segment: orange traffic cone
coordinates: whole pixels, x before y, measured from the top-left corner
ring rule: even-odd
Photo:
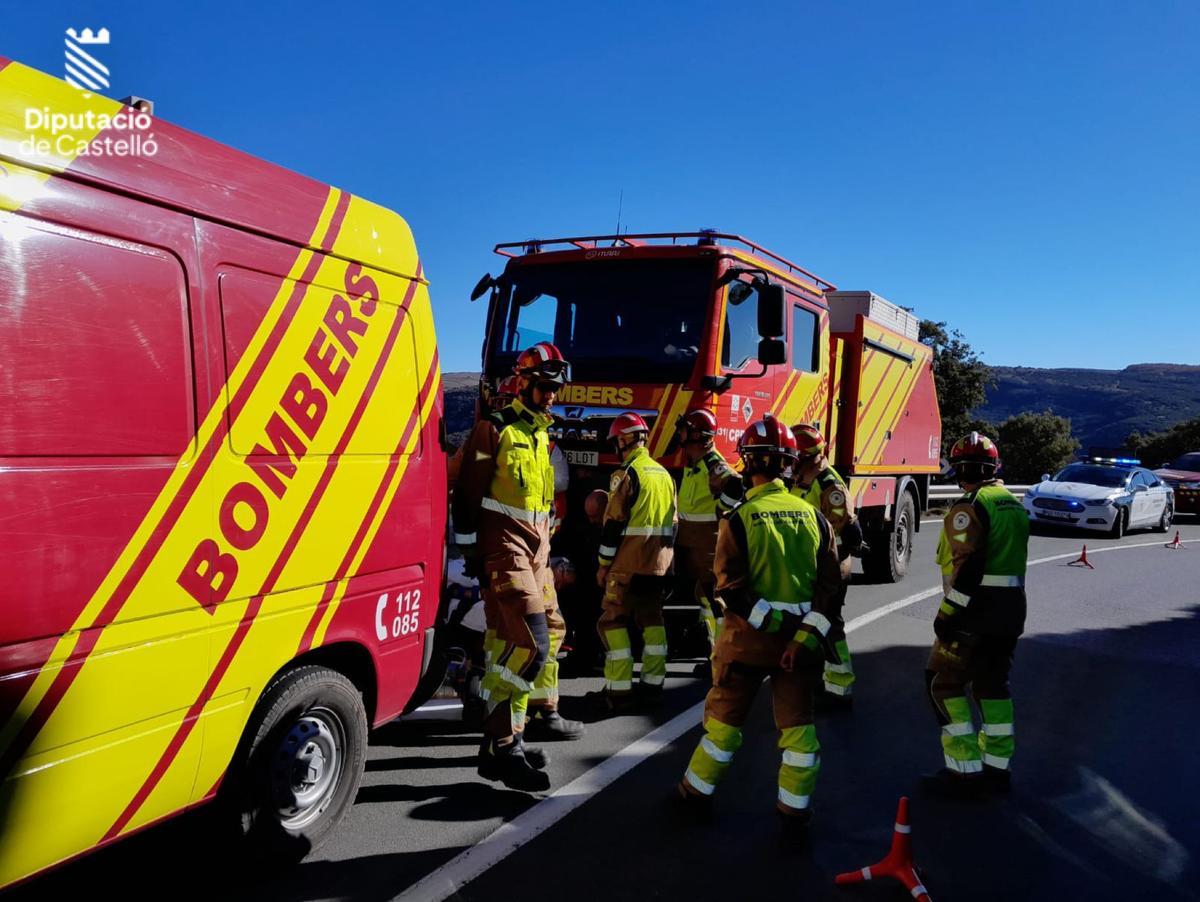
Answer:
[[[1081,556],[1077,559],[1069,563],[1068,566],[1084,566],[1090,569],[1095,569],[1093,565],[1088,561],[1086,549],[1086,545],[1083,545]]]
[[[1164,547],[1174,550],[1187,550],[1185,545],[1181,541],[1180,532],[1177,530],[1173,541],[1165,545]]]
[[[900,797],[890,851],[884,859],[868,867],[838,875],[834,882],[839,885],[857,883],[879,878],[890,878],[899,881],[917,902],[933,902],[916,872],[911,853],[911,827],[908,822],[908,797]]]

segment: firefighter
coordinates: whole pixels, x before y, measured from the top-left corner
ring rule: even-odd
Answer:
[[[720,525],[715,558],[716,593],[727,610],[713,659],[713,686],[705,699],[704,734],[674,795],[682,805],[698,814],[707,812],[711,797],[742,741],[742,730],[761,682],[769,676],[782,759],[778,775],[778,808],[787,834],[802,842],[811,818],[810,802],[819,769],[819,746],[813,722],[813,696],[820,674],[841,582],[833,529],[816,508],[789,492],[781,477],[796,460],[796,440],[789,428],[770,416],[749,426],[738,443],[747,487],[744,499]]]
[[[514,371],[521,379],[520,394],[508,407],[479,421],[466,441],[453,501],[455,541],[483,586],[488,623],[495,626],[488,643],[489,666],[483,682],[485,702],[484,739],[479,752],[479,774],[516,789],[535,791],[549,788],[543,752],[525,747],[523,734],[531,689],[557,679],[554,667],[546,670],[566,629],[558,613],[552,573],[548,565],[554,478],[549,456],[547,428],[552,421],[550,410],[558,391],[569,381],[570,366],[555,345],[543,341],[518,355]],[[553,709],[546,714],[545,733],[553,738],[573,739],[583,734],[582,724],[564,719]]]
[[[630,710],[634,707],[633,682],[633,658],[629,625],[634,620],[641,629],[644,640],[639,695],[648,704],[660,699],[666,674],[667,642],[662,606],[672,568],[676,502],[675,484],[668,471],[652,458],[647,450],[648,427],[641,415],[627,411],[615,418],[607,436],[622,463],[613,475],[601,533],[598,561],[597,582],[604,590],[598,630],[605,648],[604,689],[587,695],[595,714],[601,717]]]
[[[677,569],[690,585],[700,608],[700,615],[708,636],[710,653],[715,646],[724,613],[713,598],[713,564],[720,514],[729,510],[737,503],[737,498],[723,494],[727,483],[740,486],[740,481],[714,446],[717,423],[716,416],[709,409],[697,409],[680,416],[675,425],[676,430],[672,445],[682,448],[687,461],[679,489],[678,510],[679,526],[676,538]],[[708,670],[702,664],[697,673]]]
[[[1029,519],[1021,504],[996,477],[1000,462],[998,447],[989,438],[974,431],[954,444],[948,459],[965,494],[946,513],[937,558],[943,565],[944,597],[934,623],[935,639],[926,669],[927,689],[941,727],[945,767],[923,781],[930,791],[969,795],[982,790],[1007,791],[1014,745],[1014,716],[1008,678],[1018,637],[1023,633],[1026,610],[1025,579],[1029,531]],[[977,732],[966,693],[969,684],[982,717],[981,729]]]
[[[852,706],[852,690],[855,679],[844,627],[843,609],[851,574],[851,556],[861,556],[864,550],[862,530],[854,511],[845,482],[829,462],[825,454],[826,445],[824,437],[816,427],[806,423],[800,423],[793,427],[798,447],[798,458],[794,473],[793,493],[818,508],[830,523],[836,536],[841,576],[841,591],[830,616],[833,625],[829,638],[834,653],[825,665],[822,688],[818,690],[817,705],[820,710],[849,710]]]

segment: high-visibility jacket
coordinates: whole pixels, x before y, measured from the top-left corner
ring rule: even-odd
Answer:
[[[1023,630],[1026,603],[1024,587],[1028,553],[1029,521],[1022,504],[996,479],[959,499],[945,515],[942,541],[949,547],[951,571],[941,613],[961,618],[963,629],[978,633],[1019,635]]]
[[[732,500],[722,494],[727,480],[735,474],[721,455],[714,449],[710,449],[702,458],[685,468],[679,489],[678,508],[679,526],[676,538],[676,545],[681,547],[706,549],[710,554],[715,545],[720,515],[733,507]]]
[[[790,493],[779,479],[748,489],[745,498],[720,525],[716,559],[717,592],[728,607],[726,629],[730,628],[729,612],[746,621],[753,629],[768,633],[778,633],[816,647],[831,629],[829,615],[840,590],[841,578],[831,526],[814,506]]]
[[[671,570],[676,512],[675,484],[668,471],[655,461],[643,445],[634,449],[613,476],[601,534],[599,554],[600,565],[631,574],[663,575]]]
[[[833,528],[836,535],[840,536],[844,528],[856,519],[846,484],[838,473],[831,467],[825,467],[807,487],[800,485],[793,486],[792,493],[805,500],[821,511]]]
[[[452,504],[456,544],[478,543],[482,554],[493,554],[505,549],[532,554],[545,551],[555,488],[554,472],[550,461],[548,427],[553,420],[550,416],[527,408],[519,398],[505,409],[490,415],[477,423],[462,450],[462,462]]]

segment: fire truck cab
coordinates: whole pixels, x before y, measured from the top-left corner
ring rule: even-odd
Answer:
[[[769,412],[788,424],[812,422],[826,434],[829,458],[848,483],[872,550],[863,563],[868,576],[891,582],[904,576],[931,474],[940,471],[940,419],[928,348],[917,340],[917,318],[871,292],[846,292],[779,255],[741,236],[703,230],[696,232],[570,237],[497,245],[495,251],[508,259],[502,274],[481,278],[472,299],[490,292],[480,385],[481,405],[511,369],[520,350],[541,340],[554,341],[572,363],[574,382],[560,394],[553,433],[571,466],[570,519],[579,517],[579,501],[594,487],[604,488],[617,461],[605,439],[612,419],[626,409],[640,413],[650,426],[650,452],[678,473],[683,460],[668,449],[677,419],[692,408],[710,408],[718,418],[717,448],[735,464],[737,439],[745,427]]]

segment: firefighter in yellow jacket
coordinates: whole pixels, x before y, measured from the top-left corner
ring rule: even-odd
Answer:
[[[924,779],[924,787],[933,793],[972,794],[989,790],[1004,792],[1009,786],[1014,745],[1014,710],[1009,685],[1009,675],[1017,640],[1023,631],[1026,614],[1025,581],[1030,523],[1022,505],[996,477],[1000,462],[998,446],[987,437],[974,431],[954,444],[948,458],[964,494],[947,512],[936,558],[942,569],[944,596],[934,623],[935,640],[926,667],[926,685],[940,726],[944,768]],[[968,684],[981,714],[980,730],[976,730],[967,692]]]
[[[793,427],[798,447],[798,459],[794,472],[793,493],[809,502],[825,516],[835,532],[842,579],[840,593],[830,617],[833,625],[828,639],[833,652],[825,665],[823,684],[817,695],[818,710],[849,710],[852,706],[852,693],[855,677],[844,628],[843,609],[851,575],[851,556],[861,556],[864,550],[862,529],[857,519],[846,484],[825,456],[825,438],[817,428],[803,422]]]
[[[544,753],[524,747],[523,734],[530,693],[537,682],[556,678],[556,667],[550,666],[566,628],[558,609],[549,560],[550,524],[554,495],[554,476],[549,454],[550,410],[559,389],[569,381],[569,365],[554,345],[542,342],[518,355],[515,371],[522,379],[520,395],[510,406],[479,421],[466,441],[452,505],[456,543],[483,587],[488,627],[488,670],[484,678],[484,740],[479,753],[479,774],[513,788],[531,791],[549,788]],[[582,726],[549,711],[551,738],[575,738],[582,733]]]
[[[613,475],[601,533],[597,582],[604,590],[598,630],[605,647],[604,688],[587,696],[597,717],[623,712],[633,708],[633,657],[629,626],[632,620],[642,629],[643,642],[640,696],[649,703],[661,698],[666,673],[667,643],[662,606],[672,568],[676,505],[675,485],[670,473],[651,457],[646,446],[649,428],[641,416],[628,411],[615,418],[608,435],[623,463]]]
[[[672,445],[682,448],[687,461],[679,488],[678,503],[679,524],[675,542],[676,569],[692,586],[708,636],[710,652],[714,648],[724,614],[713,593],[715,582],[713,566],[720,515],[731,509],[740,498],[740,480],[713,445],[718,421],[711,410],[697,409],[679,417]]]
[[[705,699],[704,734],[675,793],[684,807],[706,813],[710,799],[742,741],[742,731],[760,684],[769,676],[782,759],[778,777],[777,807],[788,835],[802,842],[811,818],[810,801],[818,775],[820,748],[813,723],[813,694],[819,681],[831,624],[830,616],[841,582],[832,528],[815,507],[791,494],[780,477],[795,462],[796,441],[789,428],[770,416],[750,426],[738,441],[747,487],[744,499],[720,525],[716,554],[716,593],[726,606],[725,622],[713,659],[713,686]]]

